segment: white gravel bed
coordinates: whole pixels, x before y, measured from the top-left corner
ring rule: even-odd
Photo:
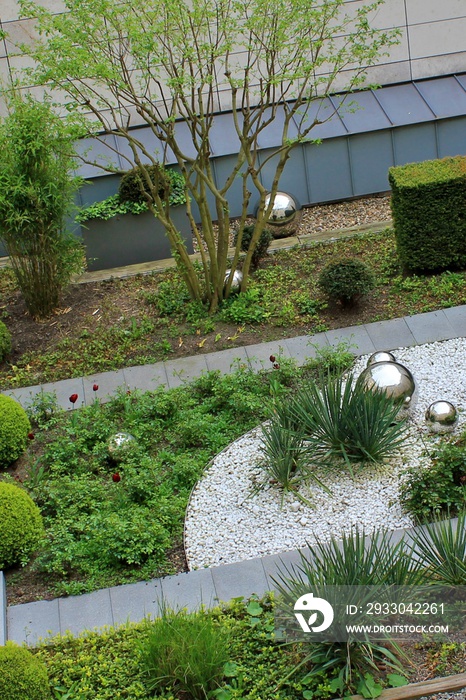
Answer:
[[[393,350],[397,360],[409,368],[416,381],[414,404],[410,410],[409,427],[403,446],[385,464],[364,467],[352,477],[344,466],[320,475],[332,493],[328,494],[316,484],[301,488],[302,495],[312,501],[312,507],[305,505],[291,493],[285,494],[282,507],[282,491],[276,486],[252,495],[252,487],[260,471],[260,428],[255,429],[230,445],[215,458],[204,476],[195,487],[188,508],[185,524],[185,546],[189,569],[230,563],[302,547],[318,538],[325,540],[332,535],[339,536],[357,526],[369,532],[380,526],[395,529],[412,526],[412,519],[402,511],[399,501],[399,488],[406,466],[428,466],[429,459],[425,452],[443,437],[429,433],[424,420],[425,410],[434,400],[450,400],[460,410],[456,433],[465,425],[466,415],[463,411],[466,404],[466,338]],[[366,366],[368,355],[357,359],[354,369],[355,376]]]

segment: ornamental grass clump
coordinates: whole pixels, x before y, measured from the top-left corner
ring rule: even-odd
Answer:
[[[333,463],[338,459],[343,459],[351,470],[351,464],[359,462],[380,462],[401,444],[405,430],[406,417],[399,420],[400,406],[382,391],[368,390],[350,374],[346,377],[329,377],[323,382],[312,382],[298,390],[292,405],[296,418],[300,421],[310,460],[321,463]]]
[[[212,693],[221,685],[224,673],[224,666],[229,659],[229,636],[226,627],[222,627],[213,619],[203,612],[188,614],[184,611],[175,612],[164,608],[161,617],[148,624],[146,639],[140,645],[141,666],[147,687],[150,692],[172,688],[178,697],[188,697],[194,700],[204,700],[213,697]]]

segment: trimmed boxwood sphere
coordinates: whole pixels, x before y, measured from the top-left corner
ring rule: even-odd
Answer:
[[[23,454],[26,447],[28,434],[31,430],[31,426],[26,413],[22,406],[13,399],[4,395],[0,394],[0,468],[6,468]]]
[[[0,570],[5,569],[19,563],[26,563],[30,556],[37,548],[44,534],[44,530],[41,513],[39,509],[25,490],[14,484],[0,481]]]
[[[366,294],[374,288],[374,279],[372,273],[365,263],[357,259],[343,259],[331,263],[324,267],[320,274],[318,283],[321,290],[332,300],[338,301],[344,306],[351,306],[362,296]]]
[[[45,664],[24,647],[20,647],[8,641],[5,647],[0,647],[0,698],[7,700],[51,700],[51,695],[50,685]]]

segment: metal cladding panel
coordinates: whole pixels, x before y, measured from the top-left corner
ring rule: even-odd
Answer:
[[[275,108],[275,115],[273,120],[265,126],[258,136],[258,144],[261,149],[270,148],[275,148],[282,143],[283,131],[285,120],[285,110],[283,106],[279,106]],[[290,120],[287,137],[292,140],[298,136],[298,130],[294,121]],[[264,113],[264,118],[261,122],[264,123],[272,116],[272,108],[268,108]]]
[[[309,203],[330,201],[347,198],[353,196],[350,164],[346,137],[326,141],[321,144],[307,144],[303,146],[305,156],[307,176],[309,187]]]
[[[428,124],[422,124],[400,127],[393,131],[395,160],[395,165],[403,165],[407,163],[418,162],[426,160],[432,160],[438,158],[436,137],[435,124],[432,123]]]
[[[223,156],[238,153],[240,146],[239,140],[236,131],[232,113],[222,113],[214,116],[213,123],[210,132],[210,147],[212,156]],[[238,118],[242,124],[242,116],[240,113]]]
[[[294,116],[294,120],[300,133],[315,121],[319,122],[311,129],[308,139],[326,139],[346,135],[347,131],[337,112],[335,107],[329,99],[316,99],[309,102]]]
[[[432,120],[435,115],[423,99],[413,84],[405,84],[379,89],[374,92],[374,96],[381,106],[394,126],[404,125]]]
[[[464,90],[466,91],[466,74],[462,74],[460,75],[456,75],[455,78],[459,83]]]
[[[352,176],[355,195],[363,195],[390,190],[388,179],[388,169],[394,165],[391,134],[388,130],[375,133],[356,135],[349,138]]]
[[[371,90],[354,94],[342,95],[338,95],[331,98],[334,105],[338,108],[340,117],[349,133],[358,133],[391,128],[392,125]]]
[[[281,178],[280,177],[279,191],[285,191],[297,199],[300,205],[304,205],[309,203],[309,198],[306,174],[306,168],[303,150],[303,146],[298,146],[294,149],[292,157],[287,162]],[[266,163],[261,171],[261,178],[262,182],[266,188],[270,189],[275,172],[278,156],[274,156]],[[273,150],[264,150],[259,152],[259,159],[262,164],[268,156],[273,154]]]
[[[466,155],[466,117],[448,120],[444,120],[438,123],[437,127],[439,155],[440,158],[449,156]]]
[[[437,118],[458,116],[466,114],[466,80],[464,86],[454,77],[445,77],[445,78],[433,80],[427,80],[416,83],[417,88]]]
[[[230,216],[235,217],[240,216],[242,212],[243,196],[243,180],[241,176],[237,176],[235,179],[226,196],[228,200],[230,208]],[[226,156],[214,159],[214,169],[216,182],[218,187],[222,187],[228,177],[229,177],[236,162],[236,156]],[[250,214],[253,212],[255,197],[255,189],[249,178],[248,183],[248,189],[252,194],[248,210]]]
[[[80,189],[77,194],[77,198],[80,205],[86,207],[92,204],[103,200],[117,193],[120,180],[120,175],[108,175],[105,177],[100,177],[95,179],[91,182],[86,183]]]
[[[140,142],[143,149],[157,160],[166,164],[171,164],[176,162],[173,152],[168,148],[157,138],[149,127],[143,127],[133,131],[135,139]],[[116,137],[116,141],[118,148],[121,153],[121,169],[125,171],[133,168],[134,158],[133,153],[127,140],[123,137]],[[140,148],[137,149],[142,162],[147,164],[151,162],[150,158],[146,156]]]
[[[76,141],[76,152],[85,159],[99,164],[103,166],[109,166],[117,170],[122,169],[120,156],[117,151],[117,143],[113,134],[100,136],[98,139],[90,137]],[[97,165],[80,162],[77,172],[78,175],[84,178],[101,177],[109,173]]]

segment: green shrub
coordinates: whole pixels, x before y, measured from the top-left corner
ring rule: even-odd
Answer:
[[[169,686],[195,700],[206,700],[210,693],[220,686],[223,676],[224,665],[228,660],[229,656],[227,628],[219,625],[209,616],[202,612],[189,614],[183,611],[175,612],[164,610],[162,616],[149,624],[147,638],[141,645],[141,663],[150,690],[163,689]]]
[[[5,647],[0,647],[0,697],[4,700],[50,700],[51,694],[47,671],[45,664],[24,647],[17,646],[11,642],[7,642]]]
[[[260,323],[266,320],[267,314],[264,308],[260,305],[261,293],[259,289],[250,287],[247,291],[241,293],[234,297],[230,297],[224,304],[222,309],[221,316],[223,320],[236,324],[243,324],[247,323],[251,324]]]
[[[458,157],[414,163],[389,169],[389,180],[392,190],[391,203],[398,255],[401,263],[407,270],[424,272],[444,270],[453,267],[463,269],[466,265],[466,157]]]
[[[324,267],[320,274],[318,283],[321,290],[331,299],[335,301],[339,301],[344,307],[352,306],[361,296],[365,295],[374,288],[374,279],[371,272],[365,263],[357,259],[344,259],[339,261],[331,263]]]
[[[8,329],[4,323],[0,320],[0,362],[2,362],[5,358],[11,351],[11,335]]]
[[[409,470],[407,478],[401,489],[401,496],[404,506],[418,522],[430,521],[433,517],[450,514],[455,515],[466,506],[466,438],[463,437],[455,443],[448,443],[441,444],[434,454],[433,459],[428,468]]]
[[[25,564],[31,555],[38,547],[44,532],[42,517],[38,508],[27,493],[21,488],[14,484],[0,481],[0,571],[18,563]]]
[[[274,237],[270,229],[264,228],[256,244],[256,246],[251,259],[253,269],[257,268],[260,261],[266,254],[269,246]],[[244,226],[241,242],[241,249],[243,252],[247,252],[249,248],[254,231],[255,225]],[[236,246],[239,234],[239,231],[236,231],[234,241]]]
[[[0,394],[0,467],[7,467],[13,462],[20,457],[26,447],[28,434],[31,429],[29,420],[25,411],[14,399]]]
[[[162,166],[158,165],[149,165],[142,168],[138,167],[132,169],[125,173],[121,179],[118,192],[119,198],[121,202],[132,202],[139,203],[141,202],[152,201],[148,184],[147,177],[149,177],[153,185],[158,191],[159,196],[163,200],[168,194],[171,204],[185,203],[184,186],[184,180],[181,175],[172,170],[164,170]],[[145,193],[149,196],[149,200],[145,195]]]

